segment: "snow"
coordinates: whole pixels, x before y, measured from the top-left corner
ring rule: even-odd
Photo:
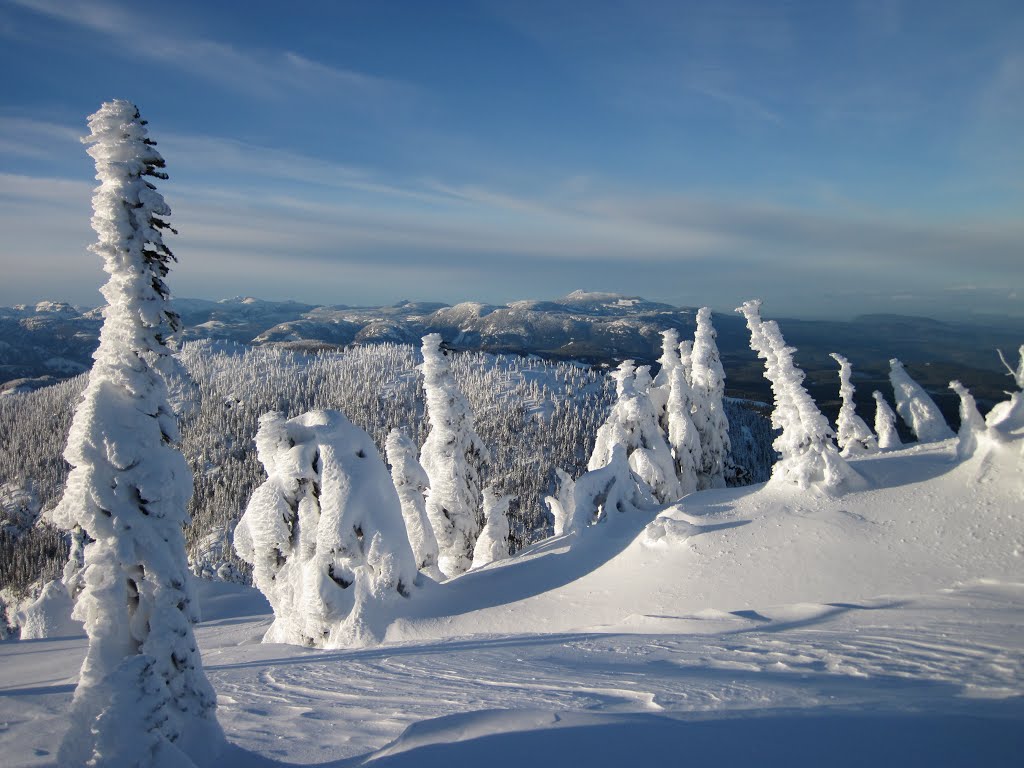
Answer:
[[[749,760],[765,765],[1017,765],[1024,742],[1024,638],[1019,629],[1024,621],[1024,474],[1017,437],[1013,443],[982,444],[972,457],[960,463],[954,439],[850,459],[867,486],[837,498],[778,484],[700,492],[668,506],[608,515],[608,522],[540,543],[512,558],[415,591],[378,647],[327,651],[258,642],[271,622],[268,606],[254,590],[232,584],[200,582],[198,592],[204,618],[196,632],[232,751],[219,760],[222,767],[295,764],[399,766],[484,763],[488,765],[555,764],[570,759],[597,765],[643,764],[687,758],[727,765]],[[0,644],[0,751],[11,765],[51,765],[86,642],[82,637]]]
[[[893,358],[890,362],[890,380],[893,387],[897,412],[921,443],[947,439],[953,434],[943,418],[936,404],[920,385],[909,376],[900,360]]]
[[[193,635],[194,606],[189,584],[183,530],[192,489],[191,471],[179,449],[177,419],[169,404],[165,374],[178,366],[163,339],[179,326],[163,279],[174,257],[161,240],[170,208],[147,178],[166,178],[163,162],[134,104],[116,99],[89,117],[88,153],[95,159],[99,184],[93,196],[93,225],[98,240],[90,249],[102,258],[109,278],[101,290],[108,303],[89,381],[74,416],[64,457],[72,467],[63,496],[49,518],[67,531],[84,529],[92,539],[85,547],[85,564],[72,618],[83,622],[90,639],[59,755],[63,764],[153,764],[186,766],[214,759],[223,739],[215,715],[215,694],[203,672]],[[64,630],[51,621],[52,611],[68,602],[54,583],[28,611],[31,635]]]
[[[422,350],[424,361],[420,367],[422,373],[427,416],[430,424],[430,431],[421,449],[420,462],[429,480],[426,502],[427,515],[438,545],[438,567],[445,576],[452,577],[470,569],[474,547],[482,526],[480,468],[489,461],[489,453],[474,429],[474,419],[469,403],[455,381],[448,361],[441,347],[441,336],[435,333],[424,336]]]
[[[408,538],[398,494],[371,438],[338,411],[312,411],[288,420],[279,411],[263,415],[256,438],[258,455],[269,476],[255,491],[235,531],[235,550],[253,569],[253,581],[273,606],[275,619],[264,640],[328,648],[376,643],[382,635],[382,613],[390,603],[407,599],[417,579],[416,561]]]

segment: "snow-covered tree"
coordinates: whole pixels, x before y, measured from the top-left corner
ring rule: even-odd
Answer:
[[[1008,392],[1010,396],[1008,400],[996,404],[986,416],[986,422],[990,435],[1000,440],[1021,436],[1024,431],[1024,390],[1024,366],[1024,344],[1019,349],[1019,361],[1017,367],[1013,368],[1000,351],[999,356],[1016,385],[1018,391]]]
[[[423,364],[419,367],[422,372],[430,431],[422,447],[420,461],[429,479],[427,513],[439,546],[439,568],[446,577],[453,577],[470,569],[475,543],[481,529],[481,468],[489,459],[489,453],[475,431],[474,418],[468,402],[454,380],[449,363],[441,347],[441,336],[435,333],[424,336],[422,340]]]
[[[745,316],[751,335],[751,346],[765,362],[766,376],[772,387],[775,404],[772,416],[772,426],[782,431],[773,444],[781,458],[773,467],[772,477],[794,483],[802,488],[813,486],[832,492],[840,490],[843,486],[860,483],[860,477],[841,456],[833,440],[834,432],[802,384],[805,375],[793,362],[794,349],[786,345],[778,325],[773,321],[762,321],[760,314],[761,300],[746,301],[737,311]]]
[[[72,467],[63,497],[51,518],[68,531],[80,526],[94,540],[85,547],[84,585],[73,614],[84,623],[90,642],[72,705],[71,724],[60,750],[60,764],[183,766],[213,762],[224,739],[215,716],[216,698],[204,674],[192,627],[196,614],[189,579],[183,532],[192,485],[191,470],[177,447],[179,433],[161,370],[169,367],[168,336],[179,327],[164,279],[174,257],[163,241],[170,209],[148,178],[166,178],[163,162],[134,104],[121,100],[105,103],[89,120],[88,152],[95,160],[99,185],[93,197],[93,227],[99,239],[90,249],[102,258],[110,280],[101,289],[108,304],[88,384],[75,413],[64,456]]]
[[[650,488],[661,502],[676,501],[682,494],[671,452],[661,429],[655,407],[648,392],[650,383],[649,371],[641,371],[641,383],[647,385],[643,390],[638,386],[636,371],[632,360],[625,360],[613,375],[616,382],[617,400],[603,425],[598,430],[593,451],[588,464],[588,470],[595,470],[610,464],[615,446],[621,445],[625,451],[630,467]]]
[[[702,453],[699,434],[692,421],[692,392],[683,367],[678,365],[671,373],[669,398],[666,405],[668,441],[672,452],[676,475],[679,481],[681,496],[693,492],[698,489],[698,477],[697,472]]]
[[[950,382],[949,387],[959,396],[960,402],[959,412],[960,418],[960,424],[957,449],[958,457],[964,459],[972,455],[978,447],[979,439],[984,436],[987,430],[986,424],[977,407],[974,397],[961,382],[955,380]]]
[[[392,480],[398,494],[409,540],[419,569],[432,576],[441,576],[437,570],[438,556],[438,544],[427,515],[425,494],[429,487],[429,478],[417,458],[417,448],[410,438],[399,428],[395,428],[388,435],[385,448],[391,469]]]
[[[483,492],[483,508],[485,519],[485,524],[475,545],[472,564],[472,568],[477,568],[509,557],[509,539],[510,529],[508,517],[509,506],[514,497],[510,495],[497,495],[492,487],[488,486]]]
[[[697,324],[692,353],[690,383],[693,394],[693,408],[692,421],[699,434],[701,449],[701,459],[697,475],[698,489],[718,488],[725,487],[731,446],[728,420],[725,414],[723,403],[725,376],[716,342],[717,334],[712,324],[710,307],[699,309],[696,320]]]
[[[900,361],[894,358],[890,360],[890,379],[894,392],[896,411],[921,443],[934,442],[947,439],[954,436],[934,401],[917,382],[911,378]]]
[[[286,420],[282,413],[267,413],[261,418],[256,440],[257,453],[269,476],[256,490],[235,530],[234,545],[238,555],[253,566],[253,583],[264,593],[274,611],[274,622],[263,640],[327,648],[358,646],[381,641],[395,602],[410,596],[418,574],[406,531],[398,494],[371,438],[338,411],[314,411]]]
[[[8,483],[0,484],[0,534],[16,541],[20,540],[36,524],[40,517],[41,505],[39,498],[33,491],[30,483]]]
[[[662,433],[668,438],[668,443],[674,462],[675,474],[679,482],[679,493],[683,495],[696,490],[697,470],[702,458],[699,435],[692,421],[693,397],[688,375],[680,356],[680,349],[684,347],[689,357],[691,344],[680,345],[677,330],[668,329],[662,332],[662,354],[659,359],[660,369],[650,390],[650,398],[657,414]]]
[[[877,390],[873,392],[873,397],[876,403],[876,410],[874,424],[874,430],[877,435],[879,448],[883,450],[895,449],[902,446],[902,442],[898,434],[896,426],[896,416],[881,392]]]
[[[683,370],[688,382],[692,380],[692,369],[693,341],[685,339],[680,341],[678,347],[680,360]]]
[[[650,396],[660,420],[663,431],[667,434],[668,428],[666,407],[671,391],[671,381],[673,370],[683,367],[679,355],[679,343],[678,332],[674,329],[667,329],[662,332],[662,353],[658,361],[660,368],[650,390]]]
[[[588,471],[574,482],[572,492],[573,512],[569,517],[573,529],[578,529],[613,519],[617,515],[653,510],[657,503],[647,484],[631,467],[623,443],[616,443],[612,447],[608,463]]]
[[[855,390],[852,380],[852,369],[848,359],[837,353],[832,353],[831,357],[840,365],[840,395],[842,403],[837,420],[837,443],[844,457],[860,454],[875,453],[878,449],[877,439],[865,422],[857,414],[853,397]]]
[[[555,468],[558,479],[558,487],[555,496],[545,496],[545,503],[553,516],[553,536],[560,536],[574,533],[579,529],[573,516],[575,511],[574,492],[575,483],[570,475],[560,468]]]

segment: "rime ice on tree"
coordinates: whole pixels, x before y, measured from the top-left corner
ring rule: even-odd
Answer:
[[[701,458],[697,474],[698,489],[720,488],[725,487],[731,445],[728,420],[724,412],[723,401],[725,376],[716,342],[717,334],[712,324],[710,307],[703,307],[697,312],[697,325],[690,363],[690,383],[693,395],[693,408],[692,421],[698,432],[701,449]]]
[[[483,496],[483,505],[485,524],[475,545],[472,567],[477,568],[509,557],[509,541],[510,529],[508,517],[509,506],[514,497],[510,495],[497,495],[491,487],[486,487]]]
[[[608,463],[585,473],[573,483],[567,499],[571,499],[572,511],[566,514],[567,521],[566,525],[567,531],[578,530],[584,527],[612,520],[619,514],[627,514],[650,510],[658,505],[651,493],[648,485],[632,470],[622,443],[612,445]]]
[[[427,497],[427,513],[439,546],[439,569],[449,578],[470,569],[475,543],[481,529],[481,490],[480,467],[489,460],[488,452],[475,431],[473,416],[468,401],[456,384],[446,357],[441,349],[441,336],[435,333],[424,336],[422,350],[424,361],[420,368],[423,378],[430,432],[422,447],[420,461],[429,479],[429,491]]]
[[[922,443],[939,441],[954,437],[953,433],[943,418],[937,405],[921,386],[911,378],[900,361],[894,358],[890,362],[890,380],[893,387],[897,413]]]
[[[773,444],[781,459],[773,466],[772,479],[780,478],[804,488],[815,486],[834,493],[846,485],[859,483],[862,479],[839,454],[830,425],[802,385],[804,374],[793,362],[793,348],[787,346],[776,323],[772,321],[763,322],[760,316],[761,301],[755,299],[744,303],[737,311],[745,316],[751,335],[751,346],[765,362],[765,375],[772,387],[775,404],[772,415],[772,426],[782,431]]]
[[[166,178],[164,163],[133,104],[120,100],[106,103],[89,120],[88,152],[95,160],[99,185],[94,195],[92,225],[99,238],[90,250],[102,257],[109,280],[101,290],[108,304],[88,384],[75,413],[64,456],[72,467],[63,497],[51,518],[68,531],[80,526],[95,540],[85,547],[84,585],[73,615],[84,622],[90,641],[72,706],[71,726],[61,746],[60,763],[70,765],[187,765],[212,761],[224,740],[215,716],[216,697],[204,674],[192,629],[195,613],[182,531],[193,486],[190,469],[176,446],[180,437],[162,371],[172,359],[164,341],[179,326],[164,279],[174,258],[162,239],[170,209],[147,178]]]
[[[996,404],[986,416],[986,424],[989,429],[989,434],[997,439],[1002,440],[1012,437],[1019,437],[1024,428],[1024,380],[1024,344],[1019,349],[1019,360],[1016,370],[1009,364],[1000,351],[1000,358],[1017,387],[1017,391],[1007,393],[1011,397],[1005,401]]]
[[[840,365],[840,395],[842,403],[837,420],[837,443],[844,457],[858,454],[875,453],[878,449],[877,440],[865,422],[857,415],[853,396],[855,388],[852,382],[852,369],[848,359],[837,353],[832,353],[831,357]]]
[[[416,446],[402,430],[396,428],[389,433],[385,446],[393,483],[398,494],[409,540],[419,569],[433,576],[442,576],[437,570],[438,556],[438,543],[427,515],[425,494],[429,487],[429,478],[418,460]]]
[[[957,454],[959,458],[964,459],[972,455],[978,447],[979,438],[985,434],[987,428],[984,419],[978,410],[974,397],[961,382],[955,380],[950,382],[949,388],[957,394],[960,400],[959,416],[961,421],[958,436]]]
[[[694,396],[690,385],[687,371],[691,353],[688,341],[681,344],[674,328],[662,332],[662,355],[659,361],[661,368],[651,390],[651,398],[659,415],[659,422],[668,442],[674,462],[675,474],[679,482],[679,494],[684,495],[697,490],[697,472],[702,460],[702,453],[699,434],[692,420]],[[680,356],[680,349],[686,350],[688,361],[685,365]]]
[[[235,531],[235,550],[253,566],[253,581],[270,601],[276,619],[263,640],[328,648],[366,645],[381,641],[392,613],[389,606],[411,594],[418,571],[405,529],[400,502],[388,472],[369,436],[336,411],[313,411],[288,420],[279,412],[263,415],[256,438],[257,451],[269,477],[254,493]]]
[[[680,493],[684,495],[696,491],[698,487],[698,468],[702,453],[699,433],[692,421],[692,391],[686,377],[683,367],[679,366],[672,371],[670,378],[670,395],[666,406],[668,440],[672,451],[676,472],[680,485]]]
[[[596,470],[611,463],[614,447],[622,445],[631,468],[653,492],[656,498],[663,502],[675,501],[682,495],[671,453],[661,429],[655,407],[648,393],[649,375],[647,366],[639,369],[642,378],[638,386],[637,373],[632,360],[622,362],[614,374],[618,398],[605,422],[598,430],[593,451],[588,464],[588,470]]]
[[[883,450],[895,449],[901,447],[902,443],[896,428],[896,416],[880,391],[873,391],[873,397],[876,403],[876,410],[874,428],[877,435],[879,448]]]

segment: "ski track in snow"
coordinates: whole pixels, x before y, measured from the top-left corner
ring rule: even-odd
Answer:
[[[969,589],[872,608],[794,606],[788,613],[806,616],[798,622],[737,618],[749,626],[712,635],[570,634],[486,637],[389,646],[369,650],[299,652],[283,646],[221,646],[206,653],[207,670],[221,698],[220,716],[233,740],[267,757],[313,763],[360,755],[384,747],[415,722],[461,713],[494,710],[619,713],[656,712],[663,715],[704,718],[827,708],[858,712],[970,712],[979,699],[1000,701],[1024,695],[1024,639],[1013,628],[1021,626],[1023,587],[980,585]]]
[[[208,623],[197,630],[208,674],[219,696],[219,717],[232,741],[249,752],[289,764],[329,763],[372,753],[390,744],[414,723],[462,713],[501,710],[565,713],[648,713],[699,720],[758,716],[782,712],[892,712],[969,713],[1010,700],[1015,720],[1024,716],[1024,638],[1018,630],[1024,620],[1024,585],[978,584],[925,597],[858,606],[784,606],[776,609],[778,621],[748,610],[731,617],[733,628],[707,635],[583,633],[481,637],[389,645],[365,650],[319,651],[257,643],[268,623],[264,617]],[[55,731],[61,731],[85,639],[0,644],[5,683],[0,691],[0,753],[17,756],[12,765],[50,764]]]

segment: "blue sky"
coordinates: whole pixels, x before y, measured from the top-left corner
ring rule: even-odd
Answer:
[[[176,295],[212,298],[241,295],[367,305],[408,298],[450,301],[551,298],[581,287],[726,310],[755,295],[764,298],[766,315],[846,316],[874,310],[943,316],[976,312],[1024,315],[1024,9],[1019,0],[794,2],[528,2],[280,2],[138,4],[60,0],[0,0],[0,305],[50,298],[97,305],[102,273],[87,248],[93,168],[79,141],[86,117],[105,100],[125,97],[138,103],[172,175],[161,187],[180,233],[171,244],[181,261],[168,281]]]

